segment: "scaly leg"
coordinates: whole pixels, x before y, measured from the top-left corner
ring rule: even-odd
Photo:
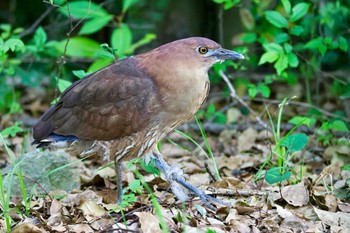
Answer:
[[[208,207],[213,210],[217,210],[216,209],[213,205],[209,203],[209,201],[218,203],[224,205],[228,206],[232,206],[232,202],[219,199],[213,197],[205,193],[192,185],[186,181],[180,172],[178,172],[178,169],[175,169],[167,164],[162,158],[160,154],[154,153],[156,167],[165,175],[166,179],[170,181],[174,181],[180,184],[184,187],[198,196],[204,204],[208,206]]]
[[[122,170],[121,164],[122,165],[120,161],[118,163],[115,159],[114,163],[116,174],[117,193],[117,204],[120,204],[122,201]]]

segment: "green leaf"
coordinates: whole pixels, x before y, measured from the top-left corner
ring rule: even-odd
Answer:
[[[23,49],[25,45],[24,44],[22,41],[23,40],[17,39],[11,39],[13,38],[9,39],[4,43],[4,46],[8,48],[12,51],[19,50]]]
[[[346,39],[347,38],[345,38],[342,36],[340,36],[339,39],[339,49],[340,49],[345,52],[348,50],[348,43]]]
[[[122,9],[123,13],[124,13],[129,10],[129,8],[133,5],[139,1],[137,0],[123,0],[122,5]]]
[[[107,15],[103,17],[96,17],[92,18],[86,22],[84,24],[80,30],[79,33],[79,35],[85,35],[94,33],[98,31],[107,25],[113,17],[112,15]]]
[[[249,44],[254,42],[257,40],[257,36],[256,33],[245,33],[241,38],[242,41]]]
[[[281,144],[281,146],[286,147],[288,151],[288,152],[292,152],[301,151],[306,145],[308,141],[308,138],[306,134],[302,133],[295,133],[297,134],[293,134],[286,137]]]
[[[288,43],[284,43],[284,45],[283,46],[286,53],[290,53],[293,49],[291,45]]]
[[[274,52],[265,52],[261,57],[258,64],[261,65],[267,63],[265,62],[272,63],[278,59],[279,55],[278,53]]]
[[[129,183],[128,187],[129,187],[131,191],[135,192],[139,192],[139,191],[143,190],[143,186],[141,185],[141,181],[136,179],[134,180],[133,180]]]
[[[66,80],[60,79],[58,81],[58,87],[60,92],[63,93],[71,84],[72,86],[72,82]]]
[[[269,184],[273,184],[279,182],[289,179],[292,175],[293,174],[289,171],[287,171],[282,174],[281,173],[282,168],[280,167],[276,167],[269,169],[266,173],[265,179]]]
[[[275,52],[279,54],[283,54],[284,52],[283,47],[281,45],[274,43],[269,43],[267,44],[263,44],[263,48],[264,47],[266,51],[271,51]]]
[[[297,36],[298,36],[302,33],[304,32],[304,27],[302,26],[297,25],[293,27],[290,31],[291,34]]]
[[[83,78],[91,73],[92,72],[86,72],[83,70],[73,70],[72,73],[77,77],[80,79]]]
[[[318,37],[314,39],[313,39],[306,43],[303,47],[304,49],[317,50],[323,55],[324,55],[327,49],[326,45],[323,43],[323,39],[322,37]]]
[[[340,168],[345,171],[350,171],[350,164],[347,164],[343,166]]]
[[[290,123],[298,126],[303,124],[309,127],[311,127],[315,125],[316,121],[316,119],[314,118],[298,116],[296,116],[294,117],[288,121]]]
[[[116,49],[116,53],[119,57],[127,54],[125,54],[125,53],[130,50],[132,42],[132,35],[131,31],[127,25],[125,24],[121,24],[120,27],[114,30],[111,37],[111,44],[114,49]]]
[[[271,91],[269,87],[263,83],[259,83],[259,86],[258,84],[257,88],[262,95],[262,96],[266,98],[270,96],[270,93]]]
[[[94,72],[104,67],[106,67],[106,66],[111,64],[112,62],[113,64],[114,59],[108,58],[102,58],[95,61],[95,62],[90,65],[87,71],[90,73]]]
[[[149,43],[156,38],[156,35],[152,33],[147,33],[144,37],[135,43],[131,45],[130,49],[126,52],[129,54],[134,53],[134,50],[144,45]]]
[[[66,4],[65,6],[59,8],[59,11],[68,17],[73,17],[79,19],[85,18],[88,19],[90,18],[105,17],[108,15],[108,12],[99,5],[90,1],[73,1],[68,3],[68,8]]]
[[[345,121],[340,120],[336,120],[332,122],[330,122],[330,129],[344,132],[349,132],[349,130],[344,122]]]
[[[22,132],[23,132],[23,129],[18,125],[22,124],[22,122],[16,121],[15,124],[2,130],[1,133],[1,135],[5,138],[10,137],[8,136],[15,137],[17,133]]]
[[[292,53],[288,53],[287,55],[288,59],[288,62],[289,66],[294,68],[298,66],[299,64],[299,60],[297,56],[295,55],[297,54]]]
[[[281,75],[284,70],[288,67],[288,57],[284,54],[280,54],[280,55],[277,61],[274,66],[276,70],[278,75]]]
[[[275,35],[274,39],[275,43],[280,44],[288,41],[289,39],[289,35],[286,33],[280,33],[276,35]]]
[[[91,39],[82,37],[72,37],[68,42],[66,53],[67,56],[75,57],[92,58],[96,57],[96,51],[100,50],[100,45],[95,41]],[[55,46],[57,50],[61,53],[64,53],[67,40],[63,40],[63,41],[58,42]]]
[[[225,124],[227,120],[227,116],[221,112],[215,112],[214,116],[215,116],[214,122],[216,123]]]
[[[292,8],[292,13],[290,19],[291,22],[294,22],[300,19],[308,12],[309,4],[304,2],[300,2],[302,3],[299,3]]]
[[[284,9],[286,12],[286,13],[290,14],[291,10],[291,4],[289,0],[282,0],[282,4],[284,8]]]
[[[34,35],[34,41],[36,46],[40,47],[44,46],[44,45],[47,40],[47,35],[43,28],[40,25],[36,31]]]
[[[248,88],[248,93],[251,98],[253,98],[257,95],[258,91],[257,87],[253,84],[250,84]]]
[[[279,28],[288,28],[288,23],[287,19],[282,16],[279,12],[275,11],[265,11],[264,13],[266,18],[270,23]]]

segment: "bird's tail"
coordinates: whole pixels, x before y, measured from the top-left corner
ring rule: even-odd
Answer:
[[[37,145],[36,148],[39,148],[48,146],[52,144],[59,147],[62,146],[59,144],[62,144],[63,147],[65,143],[68,142],[74,141],[79,139],[78,137],[70,135],[69,136],[65,136],[52,133],[46,138],[42,139],[38,139],[34,140],[31,144],[33,145]]]

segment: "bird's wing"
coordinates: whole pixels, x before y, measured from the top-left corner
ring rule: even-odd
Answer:
[[[157,95],[158,89],[153,79],[150,75],[138,68],[136,59],[130,58],[118,62],[86,77],[76,82],[63,93],[61,99],[43,115],[35,126],[33,132],[34,139],[43,139],[53,133],[61,135],[70,135],[75,136],[81,139],[92,140],[112,140],[128,136],[145,128],[149,125],[152,115],[156,112],[159,105],[159,99]]]

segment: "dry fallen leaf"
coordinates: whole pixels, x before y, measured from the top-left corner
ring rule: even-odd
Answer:
[[[89,222],[97,219],[107,213],[108,212],[96,203],[97,202],[91,201],[85,201],[80,207],[87,221],[89,221]]]
[[[304,182],[300,182],[299,184],[293,185],[283,187],[281,193],[282,193],[282,197],[285,201],[291,205],[296,206],[302,206],[308,204],[309,200],[309,194],[307,190],[304,185]]]
[[[244,131],[243,132],[243,133],[238,136],[238,151],[240,152],[250,150],[255,144],[256,139],[257,135],[257,131],[256,130],[252,128],[249,128]]]
[[[141,225],[141,229],[143,233],[162,233],[162,230],[160,229],[159,222],[158,218],[152,214],[148,212],[135,212],[134,214],[139,217],[139,220]]]
[[[314,207],[314,210],[322,222],[322,223],[326,224],[330,226],[334,226],[341,227],[344,229],[350,229],[350,214],[341,212],[336,212],[336,213],[328,211],[321,210]]]
[[[25,222],[27,223],[25,223],[18,225],[11,230],[11,233],[41,233],[45,231],[42,231],[36,226],[31,223]]]

